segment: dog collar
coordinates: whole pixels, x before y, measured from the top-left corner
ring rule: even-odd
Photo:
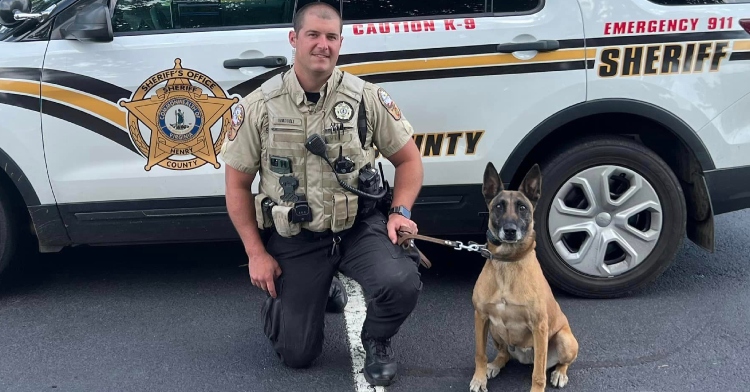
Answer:
[[[490,229],[488,229],[486,234],[488,242],[496,246],[500,246],[502,243],[498,237],[494,235]]]

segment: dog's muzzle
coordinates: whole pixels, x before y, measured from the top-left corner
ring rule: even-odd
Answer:
[[[518,234],[517,230],[513,229],[501,229],[499,233],[499,238],[505,242],[511,243],[519,241],[518,240]]]
[[[499,245],[502,243],[515,243],[520,241],[522,236],[520,232],[516,229],[515,225],[507,225],[509,226],[500,229],[497,236],[488,229],[488,239],[490,239],[490,234],[497,243],[492,244]]]

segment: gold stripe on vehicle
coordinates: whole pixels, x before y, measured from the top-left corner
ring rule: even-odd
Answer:
[[[551,62],[582,60],[596,57],[596,49],[573,49],[552,52],[540,53],[528,60],[521,60],[510,54],[491,54],[455,57],[400,60],[340,66],[341,70],[357,75],[398,72],[435,70],[444,69],[477,67],[516,64],[525,64]]]
[[[19,80],[0,79],[0,91],[4,91],[12,93],[17,93],[35,95],[39,95],[40,91],[39,82]]]
[[[738,40],[733,43],[732,51],[743,51],[750,50],[750,40]]]
[[[68,105],[82,109],[108,120],[114,124],[127,128],[126,121],[126,113],[122,111],[113,103],[107,101],[103,101],[77,91],[65,89],[48,84],[42,84],[42,98],[63,102]]]

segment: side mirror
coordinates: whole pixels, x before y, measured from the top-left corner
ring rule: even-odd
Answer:
[[[15,19],[15,13],[28,14],[31,10],[31,0],[0,0],[0,25],[12,28],[24,22],[24,19]]]
[[[82,41],[111,42],[114,36],[108,6],[97,2],[84,8],[77,13],[72,23],[60,30],[64,38],[73,38]]]

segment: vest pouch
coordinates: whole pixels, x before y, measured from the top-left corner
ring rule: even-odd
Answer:
[[[276,205],[272,207],[272,215],[275,228],[279,235],[286,238],[294,236],[301,232],[301,223],[292,223],[289,219],[289,211],[294,207],[287,206]]]
[[[270,207],[264,205],[264,201],[269,202],[271,201],[269,197],[261,192],[255,196],[255,212],[257,224],[259,229],[264,229],[272,227],[273,223]]]
[[[357,204],[358,200],[358,196],[353,194],[335,193],[333,196],[333,205],[331,223],[331,230],[334,232],[339,232],[352,227],[356,218],[358,209]]]

